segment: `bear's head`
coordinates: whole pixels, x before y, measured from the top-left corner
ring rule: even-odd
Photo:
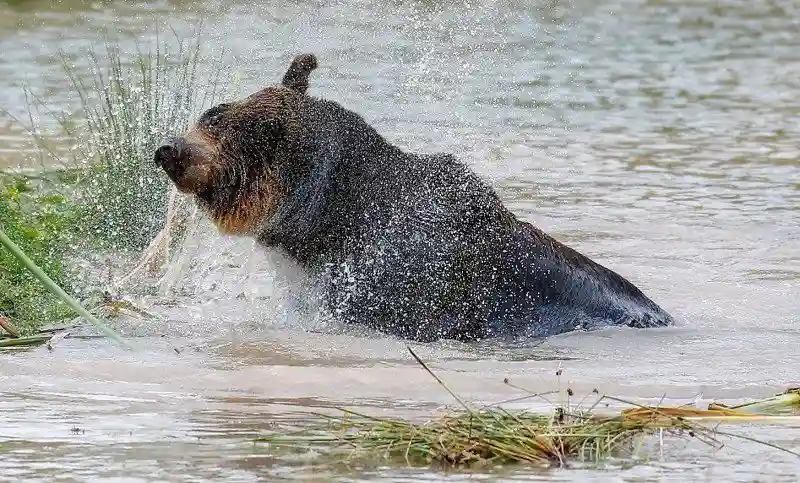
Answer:
[[[240,101],[220,104],[206,111],[184,136],[169,139],[155,151],[154,160],[167,174],[180,191],[195,195],[222,233],[239,235],[251,235],[258,230],[260,222],[274,214],[288,195],[292,175],[286,172],[285,166],[298,158],[305,148],[299,106],[305,101],[309,75],[317,66],[317,60],[313,54],[303,54],[294,58],[280,85],[265,88]]]

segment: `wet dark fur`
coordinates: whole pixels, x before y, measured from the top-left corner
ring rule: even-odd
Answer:
[[[671,324],[671,317],[628,281],[516,217],[504,207],[494,191],[453,156],[412,154],[390,144],[358,115],[330,101],[305,95],[309,74],[316,66],[316,58],[307,54],[296,58],[280,85],[265,89],[242,101],[210,110],[197,123],[195,135],[173,140],[167,159],[163,151],[155,156],[179,187],[194,194],[220,226],[219,220],[239,209],[240,215],[224,232],[254,236],[261,245],[283,249],[300,263],[321,285],[326,312],[337,320],[363,324],[410,339],[427,340],[442,338],[473,340],[495,336],[548,336],[576,329],[616,325],[651,327]],[[214,166],[207,174],[185,182],[173,164]]]

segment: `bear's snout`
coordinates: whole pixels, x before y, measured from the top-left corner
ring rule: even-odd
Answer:
[[[156,149],[154,157],[156,164],[160,165],[174,181],[180,173],[185,168],[183,160],[185,150],[184,143],[181,138],[172,137],[167,140],[160,146]]]

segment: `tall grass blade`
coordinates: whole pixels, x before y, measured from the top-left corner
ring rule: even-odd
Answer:
[[[416,361],[425,370],[467,411],[471,413],[473,411],[468,404],[464,401],[443,382],[427,365],[411,348],[410,346],[406,346],[408,351]]]

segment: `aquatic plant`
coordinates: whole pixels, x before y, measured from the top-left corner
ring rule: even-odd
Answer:
[[[199,83],[200,41],[187,45],[180,41],[175,49],[157,40],[153,51],[144,51],[137,46],[135,53],[124,53],[121,45],[106,42],[104,51],[90,49],[88,68],[78,67],[62,51],[61,58],[65,74],[79,100],[79,115],[59,113],[47,106],[47,101],[26,88],[30,125],[20,121],[8,111],[3,112],[26,128],[42,159],[49,158],[58,168],[35,174],[3,174],[0,201],[0,226],[33,262],[52,277],[56,284],[68,290],[77,284],[80,293],[99,292],[98,288],[87,287],[86,273],[79,274],[80,285],[67,259],[95,257],[104,252],[141,252],[166,224],[171,186],[165,176],[153,166],[152,153],[165,137],[186,129],[195,111],[214,101],[219,84],[217,76]],[[67,305],[52,294],[6,250],[0,248],[0,316],[7,316],[26,334],[45,323],[59,320],[72,313]],[[44,134],[33,120],[49,116],[61,130],[55,135]],[[66,138],[74,145],[67,160],[63,147]],[[170,212],[174,218],[176,200],[170,200]],[[30,179],[42,181],[33,186]]]
[[[103,248],[138,251],[146,247],[165,223],[168,193],[171,186],[167,178],[153,166],[153,151],[166,137],[186,130],[196,110],[213,101],[217,94],[218,78],[197,82],[200,51],[199,40],[190,45],[179,44],[174,54],[165,44],[156,43],[155,51],[144,52],[139,48],[130,60],[124,55],[120,46],[107,43],[103,57],[95,51],[89,51],[91,76],[74,66],[62,52],[64,71],[80,101],[84,124],[84,137],[78,137],[82,153],[77,156],[86,171],[81,184],[80,210],[81,228],[94,240],[99,241]]]
[[[800,407],[800,389],[792,389],[783,394],[760,401],[731,407],[713,403],[706,411],[692,407],[648,407],[597,393],[591,406],[571,407],[569,403],[557,406],[548,414],[526,411],[505,410],[498,404],[475,409],[455,394],[409,349],[416,360],[458,401],[460,408],[426,422],[377,417],[339,408],[344,416],[316,413],[311,415],[313,421],[296,432],[285,434],[276,433],[257,440],[281,448],[316,452],[332,463],[397,463],[415,466],[432,464],[453,467],[523,464],[542,466],[563,466],[572,461],[594,462],[613,456],[636,456],[637,444],[652,435],[694,438],[715,448],[721,447],[720,436],[748,438],[704,426],[702,422],[760,421],[777,422],[770,414]],[[597,409],[607,402],[623,403],[632,407],[621,412],[601,414]],[[799,457],[795,452],[764,442],[755,441]],[[544,396],[526,391],[526,396],[517,400]],[[782,418],[795,425],[798,418],[790,416]]]
[[[642,422],[628,422],[622,419],[600,419],[560,413],[556,416],[543,414],[494,410],[450,413],[425,423],[385,418],[375,418],[349,411],[342,417],[327,416],[328,423],[289,437],[263,438],[261,442],[271,442],[280,445],[290,444],[331,454],[335,449],[347,449],[346,461],[382,460],[416,466],[434,464],[449,466],[498,465],[513,463],[525,463],[549,466],[553,464],[563,465],[566,461],[574,458],[595,460],[609,456],[629,444],[634,438],[659,429],[689,429],[689,424],[655,426]]]

